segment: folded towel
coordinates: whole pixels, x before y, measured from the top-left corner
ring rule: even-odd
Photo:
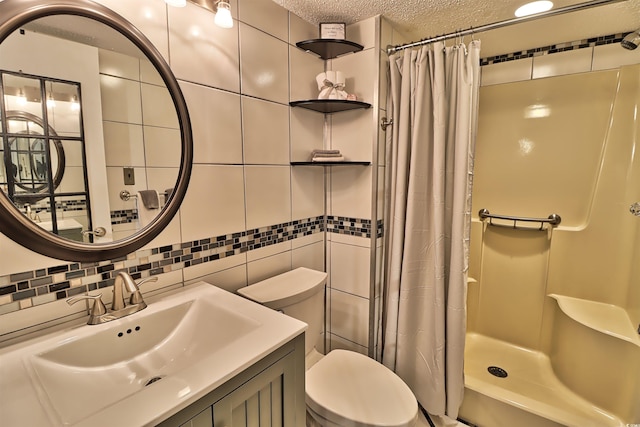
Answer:
[[[333,154],[340,155],[340,150],[326,149],[328,150],[322,149],[314,149],[311,153],[311,155],[312,157],[319,154]]]
[[[341,162],[345,160],[343,155],[339,155],[341,156],[314,156],[311,161],[314,162]]]
[[[332,153],[324,154],[320,153],[322,154],[316,154],[312,156],[312,158],[319,157],[339,157],[343,155],[339,153],[334,154]]]
[[[142,201],[142,203],[146,209],[159,209],[159,198],[158,194],[156,190],[139,190],[139,196]]]

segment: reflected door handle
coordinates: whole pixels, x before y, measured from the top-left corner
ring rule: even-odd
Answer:
[[[106,229],[103,227],[98,227],[94,230],[86,230],[82,231],[82,235],[93,235],[97,237],[102,237],[106,235]]]
[[[629,209],[631,213],[635,216],[640,216],[640,202],[636,202],[632,204]]]

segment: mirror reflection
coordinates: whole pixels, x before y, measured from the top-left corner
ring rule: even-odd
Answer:
[[[21,212],[41,227],[66,238],[84,242],[105,242],[126,238],[149,224],[160,212],[176,185],[181,159],[181,135],[175,107],[161,77],[145,56],[133,43],[111,28],[88,18],[65,15],[56,15],[35,20],[7,37],[0,46],[0,82],[3,95],[2,108],[0,188]]]

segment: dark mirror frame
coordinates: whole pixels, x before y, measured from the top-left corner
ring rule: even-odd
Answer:
[[[4,192],[0,190],[0,232],[21,245],[31,250],[50,257],[74,262],[91,262],[115,259],[136,251],[156,237],[170,222],[177,212],[186,193],[191,173],[193,157],[193,143],[191,125],[185,100],[178,83],[169,66],[156,48],[138,29],[121,16],[104,6],[89,0],[25,0],[13,1],[0,1],[0,44],[16,30],[33,20],[53,15],[73,15],[88,18],[111,27],[125,36],[146,55],[161,76],[173,100],[180,126],[182,149],[181,162],[176,186],[165,206],[151,223],[136,233],[124,239],[106,243],[83,243],[62,238],[39,227],[25,216],[13,203]]]

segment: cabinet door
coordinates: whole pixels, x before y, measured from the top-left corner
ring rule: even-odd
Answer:
[[[295,413],[293,406],[284,403],[294,401],[292,394],[294,390],[294,363],[293,354],[289,354],[272,365],[217,402],[213,406],[213,427],[294,427]]]

